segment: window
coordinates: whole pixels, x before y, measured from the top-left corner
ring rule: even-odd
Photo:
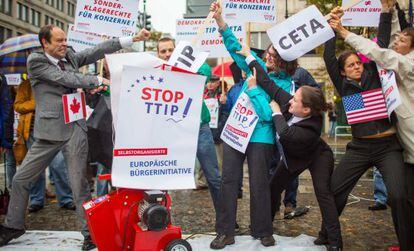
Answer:
[[[12,0],[0,0],[0,12],[8,15],[11,15],[12,8],[11,10],[12,3]]]
[[[0,26],[0,44],[4,42],[7,39],[11,37],[12,37],[12,30],[4,27]]]
[[[17,3],[17,18],[23,21],[28,22],[29,22],[29,8],[26,6],[20,3]]]
[[[52,24],[54,24],[54,18],[51,17],[47,15],[45,15],[45,25]]]
[[[31,24],[35,26],[40,27],[40,21],[41,13],[33,9],[31,9]]]
[[[58,20],[56,20],[55,23],[55,25],[62,29],[63,31],[64,27],[64,23]]]
[[[75,5],[73,3],[69,2],[67,2],[67,14],[72,17],[76,16],[75,15]]]
[[[46,4],[50,6],[55,7],[55,0],[46,0]]]
[[[64,0],[56,0],[56,8],[61,11],[63,11],[64,7]]]

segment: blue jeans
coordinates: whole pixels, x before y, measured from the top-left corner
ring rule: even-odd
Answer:
[[[283,200],[285,207],[288,203],[295,207],[297,206],[297,200],[296,202],[298,188],[299,184],[299,177],[296,177],[285,191],[284,202]]]
[[[196,155],[200,163],[209,187],[210,194],[211,194],[214,206],[217,213],[219,195],[221,183],[221,179],[218,168],[218,163],[214,143],[212,134],[208,124],[206,123],[200,125],[199,135],[198,140],[197,151]]]
[[[29,198],[30,202],[29,205],[37,205],[44,206],[45,198],[45,189],[46,183],[45,172],[42,172],[37,180],[33,183],[31,183],[30,187],[30,191]],[[33,143],[34,143],[34,139],[33,132],[31,132],[28,139],[26,143],[27,149],[30,149]]]
[[[97,197],[98,196],[102,196],[108,194],[109,190],[109,184],[110,184],[109,180],[101,180],[97,179],[96,182]],[[102,174],[107,174],[111,173],[111,172],[110,168],[105,167],[104,165],[98,162],[96,162],[97,164],[97,176],[101,175]]]
[[[374,187],[374,199],[376,203],[379,203],[385,205],[387,201],[387,190],[385,185],[381,174],[377,168],[375,166],[374,168],[373,175],[374,181],[373,179]]]
[[[64,157],[60,150],[49,165],[49,170],[54,180],[55,187],[56,191],[56,195],[58,200],[59,206],[61,207],[69,203],[73,203],[73,199],[72,192],[69,181],[68,170]]]
[[[330,124],[329,137],[333,137],[335,133],[336,121],[329,121]]]
[[[14,176],[16,172],[16,163],[13,151],[13,149],[6,149],[5,152],[5,158],[6,172],[6,176],[7,188],[10,190],[12,186],[12,181]]]

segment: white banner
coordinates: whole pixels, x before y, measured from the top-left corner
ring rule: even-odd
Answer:
[[[19,85],[22,81],[21,74],[5,74],[5,77],[8,85],[12,85],[14,86]]]
[[[142,69],[137,67],[125,66],[122,72],[122,83],[118,115],[118,120],[116,125],[114,153],[112,172],[112,181],[114,186],[139,189],[187,189],[195,187],[194,178],[194,169],[200,121],[202,98],[205,76],[152,69]]]
[[[386,70],[382,68],[377,64],[378,73],[380,78],[381,83],[384,96],[386,103],[387,108],[387,112],[390,118],[392,112],[402,103],[398,87],[396,81],[395,73],[391,70]]]
[[[223,0],[222,5],[224,18],[227,20],[235,20],[242,23],[254,22],[263,23],[276,23],[276,0],[250,1]]]
[[[258,117],[250,100],[248,96],[243,91],[239,97],[231,112],[227,121],[221,134],[221,139],[225,142],[230,146],[239,151],[243,153],[245,152],[252,134],[258,121]]]
[[[138,8],[139,4],[139,0],[83,0],[81,1],[77,1],[77,5],[75,15],[75,30],[90,32],[116,37],[131,36],[136,32],[137,28]]]
[[[116,127],[118,114],[117,113],[121,90],[122,70],[124,65],[135,66],[146,69],[151,69],[160,66],[166,62],[146,52],[141,53],[128,53],[110,54],[106,55],[106,60],[108,64],[109,69],[111,78],[110,94],[111,102],[111,110],[113,118],[113,123]]]
[[[320,11],[313,5],[292,16],[283,22],[266,31],[273,44],[283,59],[287,61],[292,61],[302,56],[311,50],[322,44],[331,38],[335,36],[333,31]]]
[[[211,58],[226,57],[230,56],[225,47],[217,26],[215,20],[211,20],[205,29],[205,31],[196,45],[201,51],[209,52],[209,57]],[[178,19],[176,22],[176,39],[177,43],[182,41],[186,41],[191,42],[195,37],[200,26],[204,23],[205,19]],[[237,38],[241,43],[246,43],[246,31],[243,23],[235,22],[230,22],[229,27]]]
[[[187,41],[181,41],[175,48],[168,62],[169,65],[177,67],[191,72],[196,73],[198,70],[206,60],[208,56],[208,52],[204,52],[193,46]]]
[[[94,47],[98,44],[110,38],[110,37],[103,35],[98,34],[89,32],[79,31],[75,30],[75,26],[71,24],[69,26],[67,40],[68,46],[72,46],[75,51],[78,52],[83,50],[86,49]]]
[[[65,123],[67,124],[78,120],[85,119],[87,115],[86,108],[85,96],[84,92],[76,92],[78,93],[66,94],[62,96],[62,100],[64,116]]]
[[[210,128],[216,129],[217,128],[218,128],[219,110],[219,101],[215,98],[207,98],[209,99],[204,99],[204,101],[208,109],[210,114],[210,119],[211,117],[209,124]]]
[[[354,6],[345,11],[344,15],[342,18],[342,22],[343,26],[352,26],[373,27],[378,27],[379,23],[380,15],[382,9],[380,0],[365,0]],[[353,0],[342,0],[342,6],[346,6],[346,5]]]

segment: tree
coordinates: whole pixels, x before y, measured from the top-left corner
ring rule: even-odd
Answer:
[[[323,14],[327,14],[329,13],[331,9],[342,4],[342,0],[307,0],[307,4],[311,5],[315,5]]]

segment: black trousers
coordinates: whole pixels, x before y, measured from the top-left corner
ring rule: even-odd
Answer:
[[[334,196],[330,189],[331,177],[334,167],[334,160],[332,151],[326,146],[319,154],[309,166],[305,166],[301,169],[295,170],[294,172],[290,172],[281,161],[271,179],[270,185],[271,191],[271,217],[274,219],[275,214],[279,207],[281,194],[283,190],[287,189],[293,180],[302,173],[305,169],[309,169],[311,175],[315,193],[320,209],[324,226],[328,230],[327,237],[330,245],[335,246],[342,247],[342,241],[340,225],[337,209],[335,203]]]
[[[409,207],[407,211],[406,212],[406,225],[408,240],[407,246],[410,250],[414,250],[414,164],[405,163],[406,179],[406,184],[408,193],[407,196],[408,196],[407,200],[409,204],[408,207]]]
[[[410,238],[406,229],[405,220],[408,210],[405,170],[404,165],[401,146],[396,136],[392,136],[375,139],[368,139],[354,138],[349,142],[344,156],[332,175],[331,189],[335,197],[335,202],[340,216],[347,202],[349,195],[360,178],[367,170],[373,166],[377,167],[382,175],[388,192],[388,198],[392,213],[395,229],[399,242],[402,251],[409,250],[407,244]],[[326,226],[322,225],[321,235],[326,235],[328,230]]]
[[[251,235],[255,238],[259,238],[273,235],[273,228],[270,216],[270,204],[269,173],[274,145],[261,143],[249,143],[244,155],[225,143],[223,143],[223,164],[221,188],[219,198],[219,208],[216,221],[216,233],[234,236],[235,232],[236,215],[237,211],[237,197],[238,193],[240,172],[242,172],[243,162],[246,155],[248,164],[250,191],[250,205]]]

